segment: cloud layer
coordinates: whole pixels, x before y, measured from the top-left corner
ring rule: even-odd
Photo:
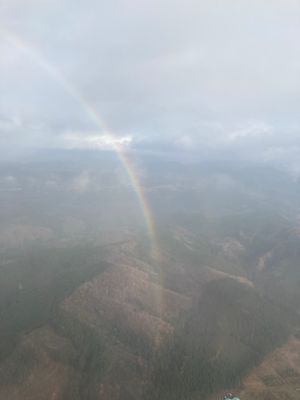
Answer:
[[[300,148],[299,131],[300,75],[300,53],[298,42],[300,35],[300,5],[298,1],[275,0],[271,2],[254,0],[229,1],[169,0],[160,1],[114,0],[110,2],[58,0],[36,1],[7,0],[1,3],[0,10],[0,145],[7,150],[41,147],[70,147],[74,136],[85,148],[91,137],[98,146],[108,132],[90,114],[88,109],[92,108],[113,134],[124,140],[130,137],[135,148],[169,148],[187,151],[225,152],[268,159],[288,159],[295,156]]]

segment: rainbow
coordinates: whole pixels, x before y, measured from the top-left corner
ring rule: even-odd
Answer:
[[[66,93],[70,95],[82,108],[95,125],[98,131],[104,135],[97,138],[105,137],[115,152],[126,171],[131,185],[135,193],[141,209],[150,245],[150,262],[157,276],[158,283],[154,288],[154,298],[158,317],[163,317],[165,306],[163,291],[164,283],[164,275],[162,271],[162,260],[160,248],[158,242],[156,225],[154,216],[143,187],[141,184],[138,172],[123,143],[109,128],[100,114],[95,109],[92,105],[83,95],[74,84],[69,81],[59,70],[45,59],[34,47],[10,32],[0,29],[0,34],[2,34],[7,41],[27,56],[44,71],[52,79],[62,87]],[[163,338],[161,332],[157,331],[155,334],[154,344],[158,349]]]
[[[159,263],[160,254],[156,232],[155,221],[152,211],[140,181],[138,173],[123,144],[119,139],[109,128],[102,117],[82,94],[75,85],[68,80],[61,72],[40,55],[32,45],[25,42],[17,36],[1,28],[0,32],[7,41],[31,59],[37,65],[43,70],[57,83],[79,104],[100,132],[105,133],[105,137],[110,138],[109,142],[123,165],[126,171],[133,189],[136,195],[141,208],[151,246],[151,258],[155,263]]]

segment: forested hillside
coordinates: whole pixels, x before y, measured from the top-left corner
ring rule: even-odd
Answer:
[[[5,189],[0,200],[2,204],[0,246],[0,316],[0,397],[10,400],[94,400],[153,399],[174,400],[211,398],[231,388],[250,396],[245,376],[254,376],[257,367],[279,348],[285,349],[296,343],[294,338],[299,328],[299,225],[295,209],[298,197],[298,184],[275,171],[268,171],[269,176],[278,176],[264,188],[249,180],[249,172],[227,171],[235,183],[235,190],[217,174],[218,166],[207,166],[185,180],[187,166],[160,162],[166,173],[161,176],[145,162],[143,182],[157,216],[152,237],[145,227],[143,213],[136,209],[136,199],[114,159],[91,161],[86,167],[94,183],[83,191],[74,184],[81,174],[73,165],[63,166],[54,173],[48,164],[36,174],[29,164],[25,173],[15,166],[11,171],[15,176],[25,201],[19,202],[19,192]],[[285,182],[286,190],[295,194],[287,205],[285,193],[277,193],[271,202],[277,182]],[[107,186],[107,162],[114,173]],[[57,185],[44,186],[51,175]],[[153,252],[153,235],[157,246]],[[5,175],[10,171],[11,166],[6,166]],[[297,363],[291,369],[297,372]]]

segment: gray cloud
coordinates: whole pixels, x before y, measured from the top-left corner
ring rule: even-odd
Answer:
[[[0,77],[0,146],[17,148],[66,146],[65,135],[86,137],[105,134],[100,126],[96,126],[83,103],[92,105],[117,136],[133,138],[135,148],[149,147],[220,154],[224,153],[267,160],[295,158],[299,148],[300,56],[298,41],[300,34],[300,5],[298,1],[275,0],[271,2],[254,0],[229,1],[223,2],[214,0],[209,2],[191,0],[113,1],[109,2],[89,1],[53,0],[37,1],[9,0],[2,2],[0,13]]]

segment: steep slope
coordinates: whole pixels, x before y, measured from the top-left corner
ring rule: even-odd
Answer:
[[[75,359],[76,351],[71,342],[62,337],[57,335],[48,327],[44,327],[24,336],[10,357],[0,365],[0,394],[1,398],[11,400],[36,400],[63,399],[67,387],[66,386],[70,376],[74,373],[74,368],[70,360]]]
[[[3,323],[1,327],[0,396],[9,400],[38,399],[74,400],[173,399],[194,399],[206,397],[220,389],[234,386],[270,352],[285,341],[296,323],[297,297],[296,289],[298,244],[296,231],[284,226],[275,230],[264,221],[248,223],[249,215],[221,220],[202,219],[203,225],[182,222],[170,225],[159,233],[161,256],[159,264],[144,254],[143,238],[135,239],[133,235],[102,246],[66,247],[28,251],[24,257],[7,258],[1,266],[2,308]],[[293,299],[295,306],[287,313],[286,302],[276,300],[277,287]],[[270,290],[278,280],[278,271],[283,271],[277,286]],[[7,334],[14,331],[13,341]],[[289,267],[283,267],[285,260]],[[248,387],[245,382],[245,395]]]
[[[198,302],[190,309],[186,313],[180,325],[169,341],[164,344],[155,361],[152,378],[152,388],[150,398],[179,399],[205,397],[218,388],[229,386],[237,382],[243,374],[260,361],[262,357],[284,340],[289,330],[290,320],[288,315],[283,317],[281,308],[264,299],[257,291],[250,286],[233,279],[226,278],[211,281],[206,287]]]
[[[115,248],[112,253],[118,253],[118,260],[123,259],[123,264],[113,264],[98,260],[99,255],[91,253],[87,259],[81,257],[80,275],[77,280],[62,269],[64,258],[59,260],[60,269],[44,271],[53,281],[53,286],[48,282],[45,288],[43,303],[54,300],[51,309],[44,308],[44,314],[37,314],[36,320],[26,320],[16,333],[15,342],[11,344],[11,350],[4,354],[0,369],[0,397],[14,400],[46,398],[61,399],[106,399],[141,398],[147,378],[152,357],[162,340],[173,331],[172,323],[189,304],[189,298],[162,287],[147,264]],[[39,298],[42,275],[37,274],[34,281],[30,280],[30,305]],[[75,266],[80,260],[77,254],[77,259],[68,256],[66,267],[71,274],[78,273]],[[61,282],[62,276],[79,287],[70,293],[70,286],[64,287]],[[26,305],[11,308],[18,321],[21,313]],[[28,283],[24,276],[22,283],[21,296]],[[101,271],[101,264],[105,264],[105,270],[95,276],[98,267]],[[39,253],[38,262],[47,260]],[[111,259],[117,257],[108,253],[107,258]],[[80,286],[80,279],[87,281]],[[51,267],[51,262],[47,261],[47,268]],[[68,265],[71,260],[75,265]],[[14,320],[14,314],[9,320]],[[43,387],[48,388],[43,393]]]
[[[243,400],[278,400],[282,399],[293,400],[298,400],[300,395],[300,342],[299,337],[292,336],[287,343],[270,353],[259,366],[249,373],[243,380],[240,388],[237,390]]]

